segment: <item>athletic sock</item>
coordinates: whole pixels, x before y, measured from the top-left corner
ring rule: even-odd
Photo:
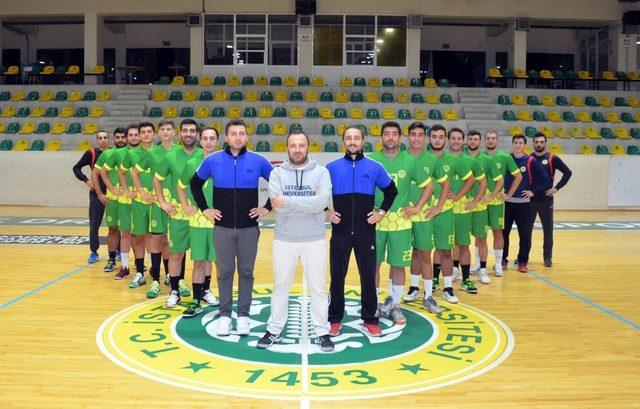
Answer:
[[[135,264],[136,272],[142,274],[144,273],[144,258],[136,258],[135,260]]]
[[[181,268],[180,279],[184,279],[185,275],[186,261],[186,256],[184,255],[183,254]]]
[[[486,269],[487,261],[480,261],[480,268],[482,269]]]
[[[468,265],[461,265],[463,280],[467,280],[469,279],[470,269],[470,265],[466,264]]]
[[[129,266],[129,252],[121,252],[121,266],[124,267],[128,268]]]
[[[172,291],[179,291],[179,284],[180,278],[179,276],[175,276],[177,277],[170,276],[170,286]]]
[[[447,288],[452,287],[453,277],[451,276],[443,276],[444,283],[444,287]]]
[[[153,281],[159,281],[160,279],[160,266],[162,258],[162,254],[160,253],[151,253],[151,263],[150,274],[152,278]]]
[[[399,285],[391,284],[391,295],[393,302],[394,306],[400,303],[401,298],[404,291],[404,285]]]
[[[502,264],[501,266],[503,254],[503,249],[499,249],[501,250],[494,250],[495,262],[496,270],[498,271],[502,271]]]
[[[204,284],[202,283],[192,283],[193,293],[193,300],[198,302],[202,299],[203,289]]]
[[[453,260],[453,267],[457,268],[461,265],[460,264],[459,260]]]
[[[109,254],[109,261],[114,262],[115,262],[116,252],[114,251],[110,251]]]
[[[420,278],[422,278],[418,275],[410,275],[410,285],[413,289],[413,287],[418,288],[419,286]]]
[[[476,270],[480,264],[480,251],[479,247],[474,247],[474,261],[475,259],[473,266],[474,264],[474,270]]]
[[[423,279],[424,287],[424,298],[426,299],[431,296],[432,296],[432,292],[433,280],[431,279]]]
[[[169,275],[169,259],[163,259],[163,263],[164,267],[165,275]]]
[[[211,276],[205,276],[204,283],[203,291],[210,290],[210,288]]]
[[[433,277],[436,279],[438,279],[441,271],[441,264],[434,263],[433,266]]]

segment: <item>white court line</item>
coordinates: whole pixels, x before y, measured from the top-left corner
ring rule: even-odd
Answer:
[[[308,328],[307,297],[307,282],[304,270],[302,275],[303,281],[302,304],[302,323],[301,354],[301,371],[302,393],[300,400],[300,409],[309,409],[310,407],[308,375],[308,352],[307,348],[308,334]]]

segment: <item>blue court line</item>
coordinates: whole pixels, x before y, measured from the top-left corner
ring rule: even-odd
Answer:
[[[0,305],[0,311],[22,300],[27,298],[32,295],[36,294],[53,285],[63,280],[83,271],[92,265],[88,263],[72,271],[62,275],[50,281],[45,283],[40,286],[21,295],[5,303]],[[105,256],[98,258],[98,260],[102,260]]]
[[[532,271],[528,271],[528,274],[540,281],[550,285],[564,292],[572,297],[577,299],[589,305],[614,318],[628,325],[637,330],[640,330],[640,325],[612,311],[593,301],[562,286],[547,278],[543,277]]]

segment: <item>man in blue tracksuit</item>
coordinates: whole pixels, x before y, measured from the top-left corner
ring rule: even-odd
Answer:
[[[513,151],[512,155],[523,176],[520,183],[512,196],[505,195],[505,220],[503,232],[504,244],[503,261],[507,261],[509,248],[509,237],[514,220],[517,226],[519,238],[518,271],[524,273],[528,271],[527,267],[531,245],[531,240],[533,225],[532,221],[531,200],[535,192],[542,189],[550,183],[548,175],[541,163],[525,153],[526,137],[520,133],[512,137]],[[507,193],[514,181],[513,175],[507,173],[504,186]]]
[[[397,188],[390,176],[381,164],[363,155],[364,134],[358,127],[348,127],[342,135],[346,150],[345,156],[327,164],[332,184],[333,211],[328,214],[332,225],[332,235],[330,241],[330,273],[331,277],[330,292],[331,298],[329,308],[330,336],[339,336],[345,307],[344,288],[351,250],[354,251],[361,281],[361,317],[364,323],[363,330],[371,336],[380,336],[381,332],[376,315],[377,307],[377,298],[375,282],[376,258],[376,235],[375,226],[391,207],[397,194]],[[384,193],[384,199],[378,210],[373,208],[376,186]]]
[[[269,200],[264,207],[258,207],[258,186],[260,178],[268,180],[273,167],[264,156],[247,150],[246,145],[248,140],[245,123],[241,120],[235,119],[228,122],[225,128],[225,139],[228,145],[226,149],[210,155],[203,161],[191,180],[191,188],[195,201],[205,216],[215,223],[215,232],[214,245],[217,258],[217,278],[220,302],[219,315],[216,325],[216,334],[224,336],[229,335],[232,327],[231,319],[233,280],[237,262],[239,276],[236,331],[238,335],[248,335],[250,331],[249,311],[251,307],[254,276],[253,276],[259,236],[258,219],[266,215],[272,209]],[[203,191],[203,185],[209,178],[213,179],[213,199],[211,209],[207,205]]]

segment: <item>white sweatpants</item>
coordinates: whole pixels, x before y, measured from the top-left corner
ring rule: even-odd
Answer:
[[[299,258],[301,260],[311,299],[311,316],[316,336],[328,335],[330,327],[328,320],[328,299],[326,289],[326,239],[317,241],[297,243],[273,240],[273,264],[274,286],[271,298],[271,313],[268,323],[267,330],[273,334],[280,334],[284,328],[288,317],[288,299]]]

